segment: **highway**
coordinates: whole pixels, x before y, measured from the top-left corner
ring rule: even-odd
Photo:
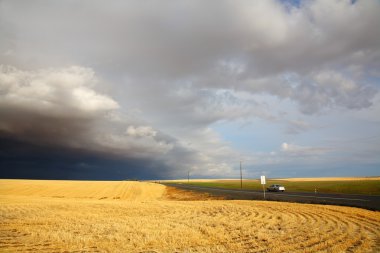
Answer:
[[[329,194],[321,193],[299,192],[265,192],[265,200],[276,201],[296,202],[301,203],[326,204],[333,205],[338,205],[358,207],[373,210],[380,211],[380,195],[364,195],[342,194]],[[211,195],[218,196],[223,196],[227,199],[234,200],[264,200],[264,196],[263,191],[248,190],[242,189],[231,189],[208,187],[184,184],[163,183],[165,184],[163,185],[175,187],[182,189],[200,192],[205,192]]]

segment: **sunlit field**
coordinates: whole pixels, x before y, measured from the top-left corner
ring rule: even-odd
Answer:
[[[19,180],[0,180],[0,252],[181,252],[380,252],[380,216],[379,212],[347,207],[257,201],[237,201],[217,200],[208,195],[176,190],[159,184],[135,182],[47,181]]]
[[[380,195],[380,177],[358,177],[354,178],[346,177],[335,177],[331,178],[296,178],[274,179],[267,179],[267,186],[274,184],[284,185],[287,191],[296,192],[313,192],[316,190],[320,193],[331,193],[354,194],[376,195]],[[231,189],[240,189],[241,185],[240,180],[234,179],[193,179],[191,180],[178,180],[164,181],[170,183],[180,183],[189,184],[207,187],[215,187]],[[245,179],[243,182],[243,188],[251,190],[262,190],[262,185],[258,179]]]

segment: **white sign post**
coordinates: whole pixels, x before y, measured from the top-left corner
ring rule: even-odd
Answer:
[[[265,188],[266,180],[265,176],[261,176],[261,183],[263,186],[263,190],[264,198],[265,200]]]

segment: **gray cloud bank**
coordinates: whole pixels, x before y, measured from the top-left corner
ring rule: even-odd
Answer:
[[[13,138],[15,145],[34,146],[30,153],[43,149],[44,156],[48,156],[48,147],[65,150],[66,153],[79,153],[90,154],[108,159],[123,161],[136,160],[143,164],[144,159],[147,164],[157,163],[165,169],[165,163],[174,163],[172,156],[179,152],[183,152],[183,161],[186,162],[186,151],[181,149],[176,140],[155,130],[150,126],[141,125],[142,123],[133,119],[127,119],[118,113],[119,104],[111,98],[95,91],[93,87],[98,82],[92,70],[75,66],[63,69],[47,69],[28,72],[9,67],[0,67],[0,81],[2,88],[0,98],[0,134],[9,144]],[[5,154],[11,151],[13,147],[9,147]],[[162,174],[158,170],[155,175]]]
[[[264,101],[256,98],[262,95],[294,103],[301,114],[314,116],[336,110],[357,110],[370,108],[378,91],[380,60],[380,3],[376,1],[302,1],[298,7],[276,1],[188,1],[113,1],[109,3],[98,1],[0,1],[0,135],[2,142],[14,147],[1,153],[3,175],[19,177],[27,166],[63,168],[56,175],[68,174],[72,177],[86,178],[86,173],[110,178],[137,177],[181,177],[189,170],[200,176],[234,175],[232,163],[240,159],[241,153],[230,147],[210,126],[218,122],[247,120],[258,118],[268,121],[278,121],[280,108],[272,108]],[[298,133],[311,128],[308,123],[292,120],[289,132]],[[25,164],[12,158],[22,153]],[[59,156],[51,150],[61,150],[68,156]],[[48,159],[49,154],[57,159],[57,165]],[[27,151],[19,153],[19,146],[24,146]],[[301,150],[289,145],[287,150]],[[33,159],[27,154],[36,154]]]

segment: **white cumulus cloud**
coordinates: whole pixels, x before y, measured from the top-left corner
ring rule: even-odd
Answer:
[[[152,137],[156,136],[157,132],[152,127],[148,126],[139,126],[137,127],[133,126],[129,126],[126,131],[127,135],[135,137]]]
[[[321,147],[302,146],[300,145],[292,144],[284,142],[284,143],[281,144],[281,151],[285,152],[287,154],[297,156],[306,156],[321,155],[326,153],[329,152],[329,149]]]
[[[0,65],[0,103],[3,109],[13,110],[11,108],[28,110],[38,110],[41,114],[60,115],[74,115],[103,113],[109,111],[119,108],[118,103],[108,96],[95,91],[93,88],[97,81],[91,69],[77,66],[55,69],[51,68],[47,69],[41,69],[34,71],[23,71],[11,66],[6,66]]]

